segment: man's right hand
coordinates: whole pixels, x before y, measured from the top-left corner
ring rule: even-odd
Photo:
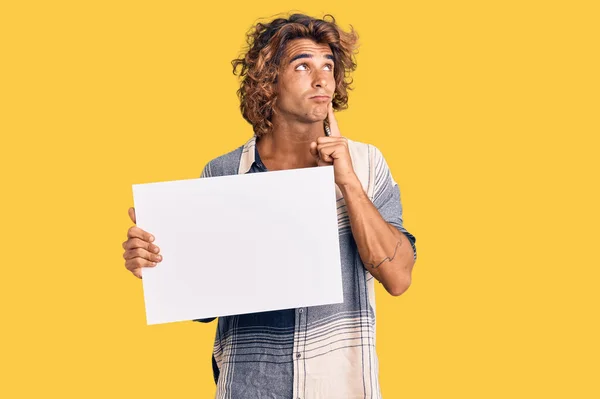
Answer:
[[[137,277],[142,279],[142,267],[155,267],[163,258],[159,254],[160,248],[151,242],[155,240],[151,234],[141,229],[135,225],[129,228],[127,235],[128,238],[122,245],[125,250],[123,256],[125,260],[125,267]],[[129,216],[134,224],[136,223],[135,210],[132,206],[128,211]]]

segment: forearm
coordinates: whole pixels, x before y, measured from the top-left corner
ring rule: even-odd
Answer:
[[[381,282],[389,293],[395,296],[400,295],[410,286],[412,269],[414,264],[414,254],[411,244],[404,234],[384,220],[379,212],[365,193],[358,179],[354,183],[346,185],[340,187],[345,200],[353,235],[356,242],[361,259],[366,268],[377,280]]]

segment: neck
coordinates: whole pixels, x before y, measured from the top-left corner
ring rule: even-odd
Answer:
[[[267,135],[263,136],[257,141],[258,151],[263,162],[268,170],[278,170],[302,168],[316,166],[316,162],[310,152],[310,143],[316,141],[317,137],[324,135],[323,123],[320,121],[313,123],[292,123],[274,118],[273,123],[273,130]]]

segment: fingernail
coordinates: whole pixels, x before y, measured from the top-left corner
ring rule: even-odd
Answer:
[[[157,253],[159,252],[159,248],[155,246],[153,250],[156,254]]]
[[[149,238],[150,242],[153,242],[154,240],[154,236],[151,235]]]

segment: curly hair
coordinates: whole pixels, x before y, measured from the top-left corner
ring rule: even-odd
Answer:
[[[275,87],[280,69],[280,63],[284,55],[287,43],[295,39],[309,38],[319,44],[328,44],[334,56],[334,77],[336,86],[332,101],[334,110],[347,109],[348,91],[352,82],[350,75],[356,68],[355,54],[358,48],[358,37],[351,25],[348,33],[336,26],[334,16],[327,14],[321,20],[302,14],[293,14],[286,18],[277,18],[268,23],[258,23],[250,29],[247,35],[247,52],[232,61],[233,73],[239,77],[241,81],[237,94],[240,100],[240,109],[245,120],[252,124],[256,137],[260,137],[272,131],[273,106],[277,97]]]

